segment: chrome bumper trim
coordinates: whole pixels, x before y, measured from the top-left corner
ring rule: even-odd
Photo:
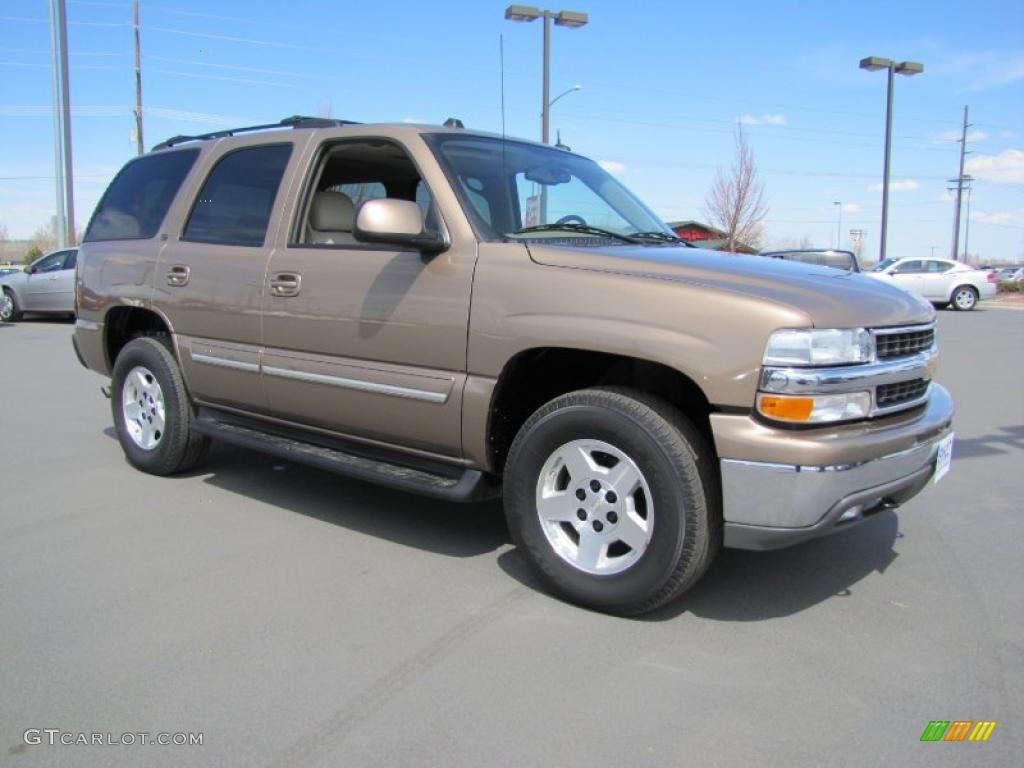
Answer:
[[[864,509],[876,507],[892,494],[914,484],[926,469],[935,467],[939,441],[952,430],[947,428],[909,449],[856,464],[825,466],[803,466],[722,459],[720,463],[723,495],[723,517],[727,524],[787,529],[797,532],[817,525],[830,516],[839,517],[845,509],[839,508],[849,499],[848,507],[858,504]],[[873,489],[879,490],[876,498],[869,498]],[[909,495],[899,499],[906,502]]]

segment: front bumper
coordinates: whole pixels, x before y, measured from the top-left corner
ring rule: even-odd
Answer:
[[[833,460],[827,463],[781,463],[745,458],[721,458],[725,546],[749,549],[777,549],[854,525],[879,511],[903,504],[923,489],[934,473],[939,442],[952,431],[953,402],[946,390],[934,383],[924,411],[913,419],[888,426],[870,427],[815,437],[806,432],[809,445],[827,443],[829,449],[820,454]],[[800,441],[801,432],[789,431],[776,447]],[[758,443],[770,437],[756,432]]]

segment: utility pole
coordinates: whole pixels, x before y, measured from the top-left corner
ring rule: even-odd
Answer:
[[[74,213],[69,83],[67,45],[67,26],[65,0],[50,0],[51,24],[51,40],[53,51],[54,80],[56,88],[54,96],[55,110],[59,115],[59,119],[55,119],[55,146],[57,166],[64,166],[55,173],[58,187],[57,237],[59,248],[74,245],[76,239]]]
[[[134,57],[135,69],[135,80],[136,102],[135,114],[136,130],[137,154],[141,156],[144,152],[143,127],[142,96],[142,89],[140,51],[139,8],[138,0],[133,0]]]
[[[966,215],[964,226],[964,262],[968,264],[969,256],[968,244],[969,242],[969,229],[971,201],[971,195],[973,178],[970,174],[962,177],[963,181],[967,182],[967,192]]]
[[[966,150],[967,127],[969,127],[968,118],[968,106],[965,104],[962,134],[960,141],[961,145],[958,176],[955,181],[957,185],[953,234],[953,242],[951,252],[951,258],[956,261],[958,257],[961,209],[964,175],[964,169]]]

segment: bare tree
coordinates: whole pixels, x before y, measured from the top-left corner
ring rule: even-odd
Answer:
[[[736,155],[732,167],[727,170],[721,168],[717,170],[712,187],[705,201],[705,212],[711,223],[727,234],[727,250],[735,252],[738,242],[757,247],[763,231],[762,223],[768,211],[763,185],[760,181],[753,153],[748,143],[742,124],[737,124],[735,135]]]
[[[45,253],[54,250],[57,246],[57,237],[56,216],[50,218],[50,223],[41,225],[36,229],[29,241],[31,245],[37,248],[40,252]]]

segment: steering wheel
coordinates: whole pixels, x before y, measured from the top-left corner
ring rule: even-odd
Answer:
[[[579,215],[571,214],[559,218],[555,223],[556,225],[570,223],[575,223],[583,226],[587,226],[587,222]]]

